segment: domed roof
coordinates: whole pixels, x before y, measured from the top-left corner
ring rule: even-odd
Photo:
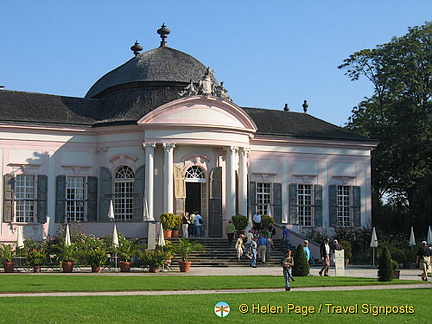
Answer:
[[[193,57],[180,51],[170,48],[161,43],[161,47],[139,54],[122,65],[106,74],[93,85],[85,96],[87,98],[99,98],[104,96],[103,92],[117,86],[129,84],[138,85],[135,83],[152,82],[153,86],[155,82],[163,82],[188,84],[191,80],[197,83],[205,74],[206,68],[203,64]]]

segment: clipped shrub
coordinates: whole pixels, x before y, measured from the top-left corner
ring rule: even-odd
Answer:
[[[246,228],[248,224],[248,220],[246,216],[239,214],[231,217],[234,227],[235,225],[236,230],[240,231],[245,229]]]
[[[296,250],[296,252],[294,258],[293,275],[296,276],[308,276],[308,275],[310,271],[310,267],[304,251],[303,246],[302,244],[299,244]]]
[[[384,281],[382,282],[391,281],[393,278],[393,271],[394,273],[391,257],[389,251],[387,247],[384,247],[380,260],[379,264],[378,277],[378,281]]]
[[[345,259],[351,259],[352,255],[352,247],[350,242],[348,241],[341,241],[340,244],[341,246],[344,250],[344,255]]]
[[[268,229],[266,228],[268,228],[270,224],[274,225],[275,221],[271,216],[267,215],[263,215],[261,219],[262,228]]]

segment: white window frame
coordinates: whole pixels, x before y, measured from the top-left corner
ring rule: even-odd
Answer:
[[[314,184],[297,184],[297,215],[299,226],[310,227],[314,226]]]
[[[263,182],[256,182],[256,213],[262,215],[268,215],[268,207],[271,206],[272,198],[273,200],[272,193],[273,183]]]
[[[352,186],[342,185],[337,185],[336,190],[337,198],[336,196],[337,202],[337,227],[348,227],[352,226],[353,222],[353,190]]]
[[[87,205],[87,178],[83,176],[66,176],[66,212],[67,222],[79,222],[86,221]]]
[[[122,166],[118,167],[115,173],[114,180],[114,209],[115,219],[118,221],[132,221],[134,212],[134,190],[135,174],[132,169],[128,166]]]
[[[15,222],[20,223],[35,223],[36,210],[37,206],[36,201],[37,186],[36,181],[36,176],[28,174],[20,174],[15,176],[14,192],[15,216],[14,214]]]

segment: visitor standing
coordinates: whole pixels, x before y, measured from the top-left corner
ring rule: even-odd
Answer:
[[[197,210],[195,213],[195,235],[197,238],[201,237],[201,231],[203,222],[203,218],[202,217]]]
[[[190,220],[189,219],[189,214],[188,212],[184,212],[182,218],[182,230],[183,238],[188,238],[189,234],[188,236],[189,228],[188,230]]]
[[[294,265],[294,260],[291,255],[291,251],[292,250],[288,249],[285,257],[281,259],[281,265],[283,269],[283,273],[285,281],[285,289],[286,291],[290,291],[291,287],[290,286],[290,280],[295,281],[293,277],[292,276],[292,268]]]
[[[225,230],[228,240],[229,245],[231,248],[235,232],[236,232],[236,229],[233,223],[232,224],[232,220],[229,220],[229,222],[226,228],[226,232]]]
[[[326,238],[322,244],[321,243],[320,250],[320,254],[323,266],[319,272],[319,275],[322,276],[324,272],[324,276],[329,276],[328,273],[330,265],[331,258],[330,253],[331,253],[331,249],[329,245],[329,240],[327,239]]]

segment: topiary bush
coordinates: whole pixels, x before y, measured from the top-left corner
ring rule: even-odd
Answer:
[[[390,254],[388,248],[384,246],[383,252],[382,252],[379,264],[378,277],[378,281],[384,281],[382,282],[391,281],[393,278],[393,272],[394,272]]]
[[[268,229],[270,224],[274,225],[275,221],[271,216],[267,215],[263,215],[261,219],[262,228],[264,229]]]
[[[293,275],[296,276],[308,276],[308,275],[310,271],[310,267],[304,251],[303,246],[302,244],[299,244],[296,250],[295,256],[294,258]]]
[[[233,215],[231,219],[237,231],[241,231],[245,229],[246,228],[248,224],[248,220],[246,216],[239,214],[238,214],[234,216]]]

